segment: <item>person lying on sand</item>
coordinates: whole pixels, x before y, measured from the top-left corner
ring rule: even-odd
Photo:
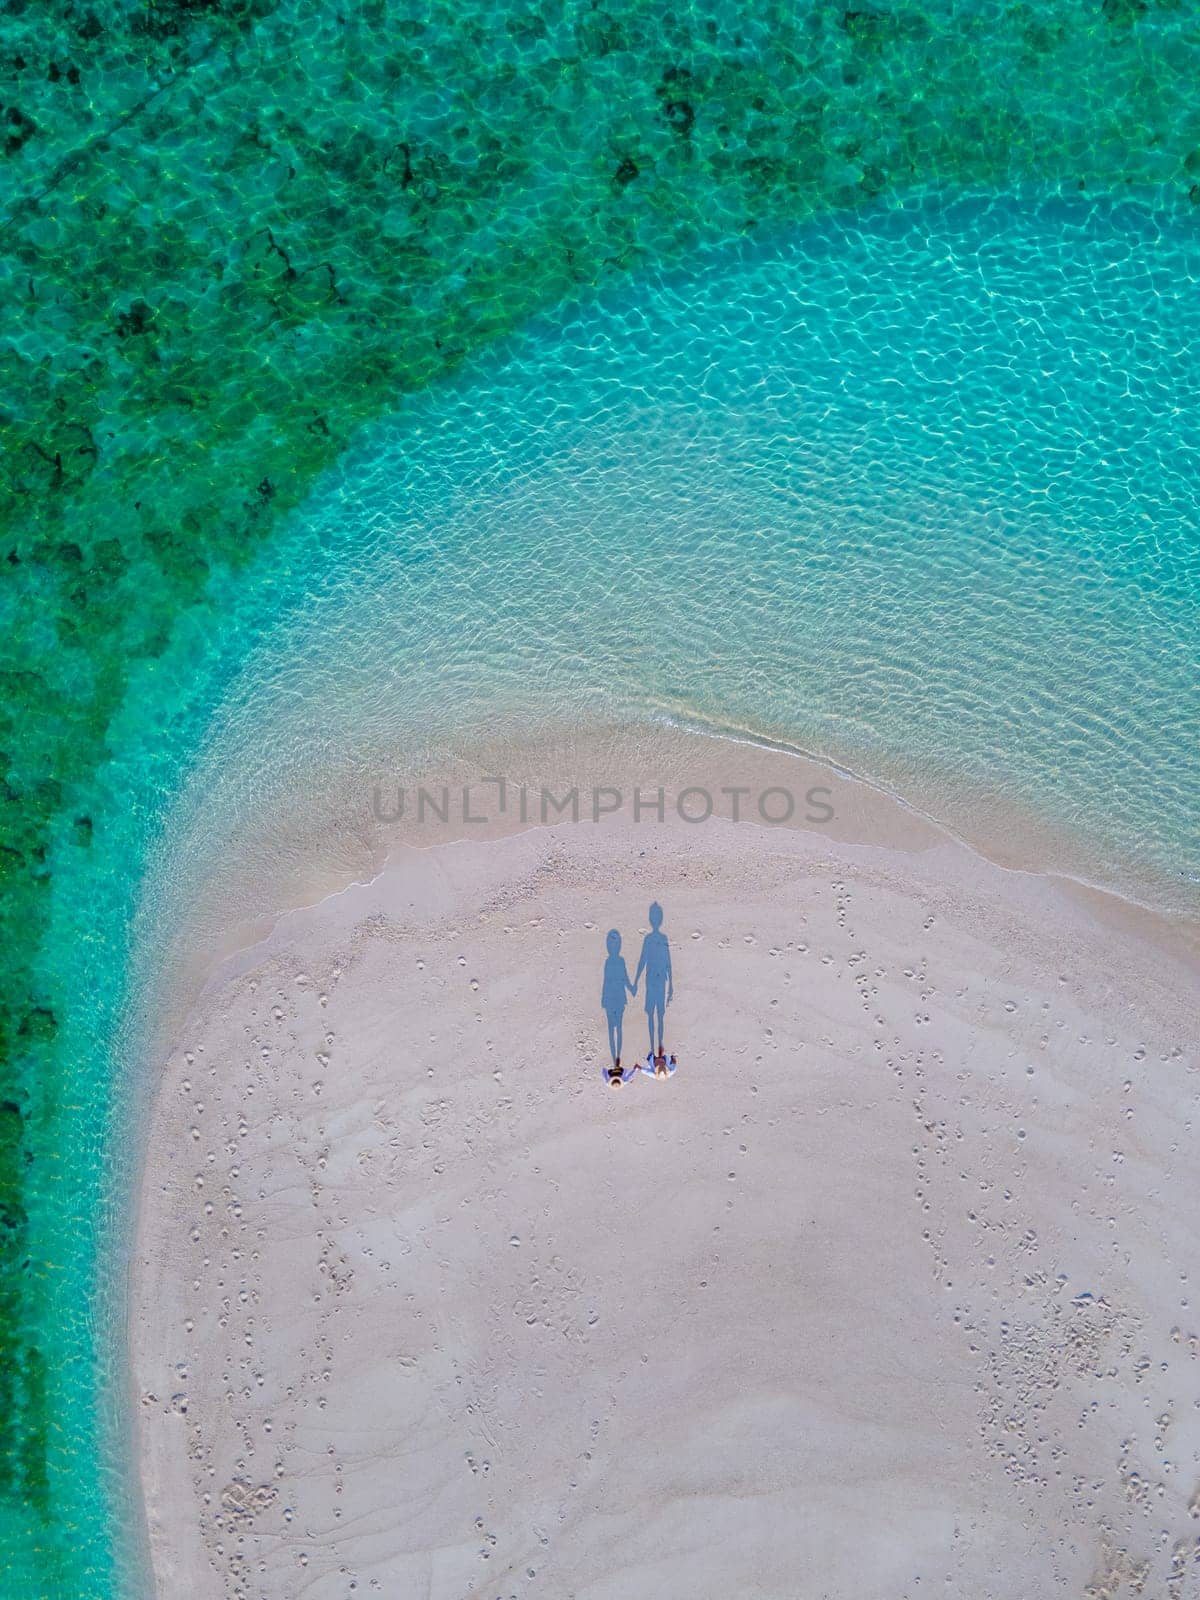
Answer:
[[[648,1055],[646,1063],[639,1068],[644,1074],[659,1078],[665,1078],[674,1074],[677,1069],[676,1056],[672,1053],[669,1058],[661,1052],[656,1056]]]

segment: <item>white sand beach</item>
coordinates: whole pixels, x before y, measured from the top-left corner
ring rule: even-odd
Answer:
[[[1054,878],[1005,869],[876,796],[877,827],[771,828],[733,821],[635,823],[625,814],[495,836],[395,845],[377,878],[281,916],[266,939],[219,962],[166,1054],[149,1127],[129,1314],[140,1462],[157,1595],[322,1600],[372,1594],[427,1600],[916,1600],[1151,1595],[1187,1600],[1200,1557],[1200,1290],[1195,941],[1186,931]],[[680,1070],[608,1090],[600,999],[605,933],[619,928],[632,975],[652,899],[663,904],[677,987],[665,1033]],[[641,996],[625,1013],[625,1059],[646,1051]]]

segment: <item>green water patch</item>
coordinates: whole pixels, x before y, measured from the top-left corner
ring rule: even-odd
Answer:
[[[697,5],[669,16],[657,4],[327,6],[188,0],[37,6],[10,0],[0,24],[0,156],[3,575],[3,935],[9,961],[0,1031],[0,1556],[6,1593],[100,1596],[112,1591],[112,1495],[97,1458],[95,1259],[111,1088],[104,1070],[106,1039],[121,1017],[122,976],[142,859],[171,791],[171,768],[203,730],[213,647],[236,576],[365,422],[548,305],[706,242],[925,184],[1007,187],[1032,178],[1086,192],[1141,190],[1186,208],[1200,200],[1200,21],[1191,5],[1115,0],[1054,4]],[[46,939],[52,904],[71,895],[75,947]],[[132,717],[144,750],[160,744],[154,770],[127,759]]]

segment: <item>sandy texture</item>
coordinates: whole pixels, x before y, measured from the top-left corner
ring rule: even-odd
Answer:
[[[916,1600],[1196,1594],[1200,1498],[1200,1308],[1196,1308],[1194,965],[1098,900],[987,863],[951,842],[907,852],[721,822],[642,828],[619,821],[396,852],[381,878],[284,918],[269,940],[217,972],[166,1063],[150,1133],[130,1321],[143,1479],[158,1595],[583,1600]],[[604,933],[620,928],[632,972],[653,897],[664,903],[678,986],[667,1035],[682,1064],[668,1084],[641,1077],[615,1094],[601,1083]],[[645,1046],[640,998],[626,1014],[626,1056]]]

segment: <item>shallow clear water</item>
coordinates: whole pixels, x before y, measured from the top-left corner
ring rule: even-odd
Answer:
[[[553,725],[667,719],[791,742],[839,760],[970,833],[982,799],[1028,808],[1075,831],[1078,869],[1170,905],[1188,905],[1200,876],[1200,675],[1200,494],[1194,462],[1200,441],[1200,234],[1128,202],[970,197],[921,199],[711,252],[688,274],[658,278],[556,316],[366,435],[276,548],[275,622],[221,714],[202,772],[200,834],[217,843],[325,766],[353,772]]]
[[[844,567],[861,513],[851,485],[846,537],[781,529],[780,557],[754,580],[796,595],[795,573],[779,579],[788,549],[801,539],[811,582],[786,648],[739,608],[749,675],[716,683],[703,585],[673,628],[688,626],[671,657],[645,620],[656,580],[698,538],[754,546],[738,519],[769,479],[736,459],[697,510],[720,506],[731,522],[697,534],[686,499],[705,471],[669,439],[659,441],[688,481],[668,508],[677,526],[672,546],[640,572],[624,573],[617,556],[636,536],[667,543],[652,497],[642,534],[578,527],[571,489],[541,502],[537,474],[570,482],[540,449],[568,436],[579,415],[553,323],[515,347],[565,398],[567,432],[529,441],[528,531],[462,514],[437,495],[470,483],[471,456],[455,430],[481,425],[440,396],[409,410],[438,434],[402,516],[402,422],[363,442],[313,518],[279,524],[359,428],[543,308],[717,240],[906,190],[916,182],[993,189],[1033,178],[1125,194],[1132,185],[1197,218],[1196,30],[1190,8],[1172,0],[970,0],[869,9],[802,3],[665,8],[653,0],[546,8],[486,0],[315,7],[309,0],[6,7],[1,473],[15,562],[5,562],[9,687],[2,921],[10,948],[4,1015],[0,1016],[0,1593],[110,1594],[112,1528],[130,1520],[114,1455],[97,1455],[95,1361],[120,1355],[95,1301],[97,1224],[127,1220],[135,1154],[123,1129],[134,1064],[146,1057],[134,1024],[150,1015],[153,932],[189,915],[204,864],[300,779],[361,792],[361,768],[449,738],[450,711],[471,749],[492,683],[499,730],[553,709],[568,722],[623,704],[649,728],[651,714],[743,721],[840,750],[946,816],[968,793],[966,756],[927,719],[889,748],[891,685],[871,693],[820,608],[870,588],[876,569]],[[309,581],[344,585],[349,620],[373,571],[382,605],[411,603],[475,698],[448,708],[410,627],[384,655],[382,688],[345,633],[320,638],[294,608]],[[308,643],[314,711],[301,748],[269,733],[284,724],[269,653],[225,699],[248,650],[277,614]],[[1149,802],[1086,869],[1110,870],[1133,825],[1136,883],[1157,856],[1166,894],[1184,883],[1161,804],[1162,762],[1148,763]],[[1074,815],[1078,753],[1056,750],[1010,772],[1011,739],[985,767]],[[129,964],[146,858],[219,706],[226,706],[153,876]],[[494,625],[463,551],[470,540],[503,567],[485,580],[515,640]],[[474,367],[457,392],[523,403],[494,370]],[[527,683],[502,668],[557,652],[554,676]],[[578,571],[554,567],[556,520],[578,545]],[[332,643],[349,665],[336,693],[315,665]],[[359,518],[363,482],[381,517],[375,549]],[[1084,807],[1088,838],[1113,820],[1101,801]],[[230,576],[253,552],[271,551],[250,581]],[[596,467],[594,507],[619,500]],[[325,523],[339,563],[331,569],[315,531]]]
[[[129,1147],[166,934],[187,922],[211,866],[297,789],[310,798],[477,742],[616,719],[643,723],[649,751],[662,718],[724,727],[825,752],[968,830],[979,794],[993,794],[1075,826],[1083,869],[1168,904],[1186,904],[1200,870],[1194,823],[1200,799],[1197,446],[1200,375],[1200,239],[1186,217],[1157,217],[1134,204],[1028,197],[927,198],[712,251],[688,273],[650,278],[545,320],[367,433],[252,569],[216,580],[220,631],[183,616],[167,652],[141,671],[109,736],[114,758],[97,785],[97,847],[55,875],[52,943],[88,1001],[65,1019],[59,1160],[85,1179],[34,1194],[43,1237],[90,1237],[105,1124],[100,1107],[117,1095],[101,1200],[108,1262],[119,1261],[136,1176]],[[111,1269],[97,1310],[81,1277],[46,1336],[64,1448],[89,1451],[92,1321],[118,1327],[121,1281]],[[78,1474],[73,1508],[106,1593],[110,1575],[97,1530],[118,1529],[117,1588],[138,1589],[136,1487],[117,1449],[97,1476]],[[128,962],[129,883],[165,813],[171,820],[153,856]],[[127,1423],[118,1338],[105,1337],[106,1403],[118,1430]]]

